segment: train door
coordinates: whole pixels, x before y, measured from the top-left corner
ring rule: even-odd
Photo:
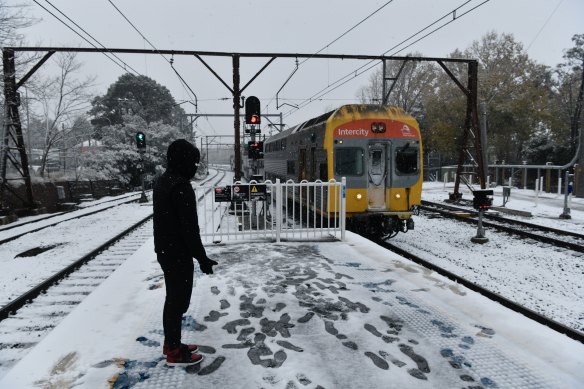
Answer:
[[[385,209],[386,205],[385,193],[387,173],[388,169],[387,146],[385,143],[369,143],[368,152],[368,208],[372,210]]]
[[[317,165],[316,158],[316,149],[315,147],[311,147],[310,152],[310,168],[309,181],[315,181],[316,179],[316,163]]]
[[[299,182],[306,179],[307,173],[306,175],[307,167],[306,149],[300,149],[298,159],[299,163],[298,176],[298,182]]]
[[[299,163],[298,178],[298,182],[301,182],[303,180],[307,180],[307,169],[308,171],[307,162],[307,151],[304,147],[304,149],[299,149],[299,153],[298,157]],[[300,204],[307,205],[308,203],[308,187],[304,186],[300,186],[297,190],[298,200]]]

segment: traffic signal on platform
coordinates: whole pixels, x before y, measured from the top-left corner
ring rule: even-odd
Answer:
[[[136,144],[138,149],[145,149],[146,147],[146,138],[144,133],[142,132],[137,132],[136,135]]]
[[[260,125],[261,121],[260,102],[258,98],[254,96],[249,96],[245,101],[245,120],[246,124]]]
[[[251,159],[262,159],[264,155],[263,150],[263,142],[261,141],[248,141],[248,157]]]

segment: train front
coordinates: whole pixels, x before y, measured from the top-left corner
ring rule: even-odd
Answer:
[[[385,239],[414,228],[413,213],[420,203],[423,177],[422,170],[422,146],[418,123],[414,118],[406,114],[400,108],[371,105],[348,105],[342,107],[328,119],[325,143],[327,147],[329,177],[338,180],[346,176],[347,187],[346,198],[348,227],[356,232],[378,238]]]

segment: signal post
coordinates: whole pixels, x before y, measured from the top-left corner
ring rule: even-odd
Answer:
[[[256,140],[256,134],[260,135],[261,113],[260,102],[258,98],[254,96],[250,96],[245,101],[245,125],[246,123],[245,133],[249,133],[251,139],[248,143],[248,157],[251,163],[253,174],[257,179],[258,171],[258,160],[263,158],[263,141]],[[252,205],[251,216],[252,228],[258,228],[256,217],[257,211],[256,209],[257,197],[251,198]]]
[[[138,151],[140,154],[140,160],[138,165],[138,169],[140,174],[142,191],[141,196],[139,200],[140,203],[145,203],[149,201],[145,193],[144,170],[144,154],[146,150],[146,138],[144,132],[136,132],[136,143]]]

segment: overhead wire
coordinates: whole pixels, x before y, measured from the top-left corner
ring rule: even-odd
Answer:
[[[370,60],[370,61],[347,74],[326,87],[317,92],[299,104],[297,108],[290,110],[283,115],[288,116],[315,101],[344,85],[355,78],[379,65],[378,60]],[[436,28],[414,41],[391,54],[394,55],[410,47],[416,43],[429,36],[480,7],[491,0],[486,0],[467,11],[457,16],[455,12],[469,3],[473,0],[467,0],[467,1],[430,24],[404,40],[383,53],[382,56],[384,56],[389,52],[427,30],[449,16],[453,15],[452,19]],[[359,70],[366,68],[366,69],[360,72]]]
[[[187,94],[191,93],[194,97],[195,111],[198,112],[198,103],[197,105],[198,98],[196,94],[182,76],[176,69],[173,64],[173,58],[169,59],[156,48],[152,43],[129,19],[111,0],[107,0],[116,10],[132,27],[157,53],[165,59],[169,64],[180,81],[183,88],[187,88]],[[188,98],[191,98],[190,94]]]
[[[546,20],[533,39],[529,44],[526,49],[526,51],[530,51],[529,50],[533,44],[537,39],[543,30],[556,12],[564,0],[560,0],[554,9]]]
[[[270,101],[266,105],[267,109],[269,105],[275,98],[276,100],[278,94],[289,81],[296,72],[300,66],[309,60],[315,55],[320,53],[342,38],[381,10],[394,1],[395,0],[389,0],[384,4],[368,15],[364,18],[327,44],[317,51],[313,53],[311,57],[308,57],[303,60],[299,62],[297,61],[295,69],[291,73],[276,94],[276,96],[272,97]]]
[[[96,45],[72,27],[66,22],[52,12],[36,0],[32,1],[42,8],[81,38],[93,47],[99,49]],[[113,55],[119,62],[111,57],[105,52],[101,52],[103,55],[125,71],[131,74],[133,74],[127,70],[129,69],[136,74],[140,75],[141,74],[113,53],[109,52],[109,54]],[[103,49],[108,49],[89,33],[82,28],[59,9],[47,0],[44,0],[49,4],[58,12],[70,21],[94,41]]]

